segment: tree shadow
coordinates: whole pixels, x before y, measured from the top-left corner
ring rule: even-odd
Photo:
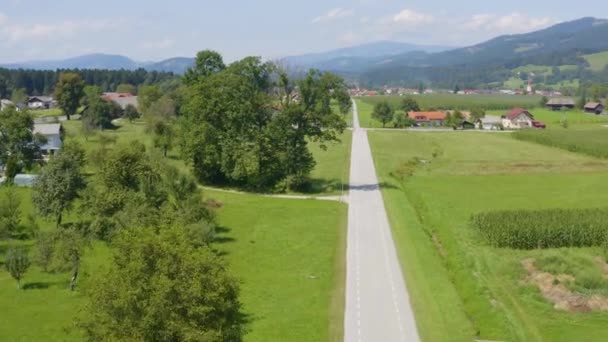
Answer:
[[[218,244],[222,244],[231,243],[236,241],[233,237],[229,236],[226,236],[233,230],[229,228],[222,226],[217,226],[215,230],[216,233],[213,242]]]
[[[22,287],[23,290],[42,290],[47,289],[51,287],[63,287],[68,288],[69,286],[69,281],[57,281],[53,282],[33,282],[25,283]]]
[[[308,184],[296,190],[304,194],[315,195],[323,193],[334,192],[344,190],[344,191],[348,190],[349,185],[344,183],[339,179],[326,179],[312,178]]]
[[[358,191],[375,191],[383,189],[400,189],[391,183],[381,182],[382,183],[375,184],[371,184],[357,185],[348,187],[349,190]]]

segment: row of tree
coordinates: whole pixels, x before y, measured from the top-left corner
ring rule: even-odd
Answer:
[[[94,85],[99,87],[105,92],[113,91],[117,90],[120,85],[130,85],[136,88],[146,85],[156,85],[164,83],[171,83],[176,81],[178,77],[170,73],[152,71],[147,71],[143,69],[133,70],[94,70],[88,69],[66,70],[47,71],[43,70],[26,70],[20,69],[16,70],[0,68],[0,98],[9,98],[15,90],[22,90],[23,92],[32,96],[47,95],[54,93],[55,86],[58,82],[61,74],[66,73],[74,73],[79,75],[87,85]]]

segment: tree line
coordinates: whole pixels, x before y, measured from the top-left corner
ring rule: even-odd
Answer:
[[[61,74],[66,73],[74,73],[79,75],[87,85],[92,85],[100,87],[103,92],[115,91],[120,84],[130,84],[136,87],[158,84],[174,80],[179,77],[171,73],[152,71],[148,71],[144,69],[130,70],[99,70],[91,69],[57,70],[53,71],[43,70],[5,69],[0,67],[0,98],[10,98],[14,91],[22,89],[27,94],[31,96],[49,95],[54,92],[55,86],[58,82]]]

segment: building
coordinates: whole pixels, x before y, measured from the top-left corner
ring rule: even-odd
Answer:
[[[56,103],[51,96],[33,96],[33,97],[29,97],[29,98],[26,104],[28,108],[33,109],[48,109],[56,107]]]
[[[595,114],[597,115],[602,114],[603,110],[604,112],[604,107],[601,103],[597,102],[590,102],[585,105],[584,110],[587,113]]]
[[[416,125],[421,126],[441,126],[446,119],[447,115],[445,112],[409,112],[408,117],[416,122]]]
[[[54,154],[62,148],[62,135],[63,129],[61,124],[34,124],[34,133],[39,134],[45,137],[47,141],[40,148],[43,154],[50,155]]]
[[[480,119],[478,123],[478,127],[483,129],[486,130],[501,130],[503,126],[503,124],[502,119],[496,116],[487,116],[485,117]]]
[[[6,109],[7,107],[14,106],[14,103],[11,101],[6,99],[2,99],[1,101],[0,99],[0,111]]]
[[[514,108],[506,113],[502,120],[502,126],[506,129],[519,129],[530,128],[534,127],[533,124],[533,116],[528,110],[521,108]]]
[[[571,110],[575,108],[575,102],[571,99],[557,98],[553,98],[555,99],[551,99],[547,102],[546,107],[554,111],[558,111],[566,109]]]
[[[138,97],[133,95],[129,93],[105,93],[101,96],[104,100],[113,102],[117,104],[124,110],[130,105],[135,106],[133,107],[138,108]]]

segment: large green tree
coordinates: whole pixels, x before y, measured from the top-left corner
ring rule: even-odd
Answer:
[[[413,112],[417,112],[421,110],[419,105],[415,99],[411,96],[407,96],[402,99],[399,108],[400,109],[406,113]]]
[[[198,54],[205,58],[193,68],[187,81],[189,86],[183,110],[180,133],[183,154],[193,166],[195,173],[201,181],[212,183],[229,183],[252,188],[269,189],[284,181],[286,185],[297,186],[303,183],[314,165],[314,161],[308,147],[309,142],[317,143],[324,147],[327,142],[336,141],[346,125],[341,114],[331,109],[332,100],[337,100],[343,113],[352,106],[343,79],[331,74],[312,71],[301,80],[294,82],[270,63],[263,63],[259,58],[249,57],[223,68],[220,58],[212,52]]]
[[[8,170],[10,165],[12,170],[8,176],[12,176],[23,168],[31,166],[34,161],[40,158],[40,145],[45,142],[45,137],[33,134],[34,122],[32,116],[26,111],[17,111],[14,107],[10,107],[0,112],[0,164],[6,165]]]
[[[84,92],[85,84],[84,80],[76,73],[62,73],[59,78],[59,80],[55,88],[55,98],[67,119],[70,120],[70,117],[76,113],[80,105],[81,100],[85,94]]]
[[[393,109],[388,102],[384,101],[381,101],[375,105],[372,113],[372,117],[382,123],[383,127],[385,127],[388,122],[392,121],[394,115],[394,111]]]
[[[78,198],[80,193],[86,186],[86,181],[82,171],[85,161],[84,157],[85,153],[83,149],[79,146],[74,144],[66,144],[63,150],[51,158],[49,162],[42,170],[34,186],[33,195],[33,202],[38,211],[41,215],[54,218],[57,226],[61,225],[63,213],[71,208],[72,203]]]
[[[189,237],[182,228],[162,228],[158,233],[153,229],[126,229],[114,241],[114,253],[109,269],[97,274],[86,291],[88,301],[80,324],[88,341],[115,340],[176,341],[240,341],[243,330],[240,309],[238,282],[230,276],[222,260],[208,247],[197,247],[192,244]]]

